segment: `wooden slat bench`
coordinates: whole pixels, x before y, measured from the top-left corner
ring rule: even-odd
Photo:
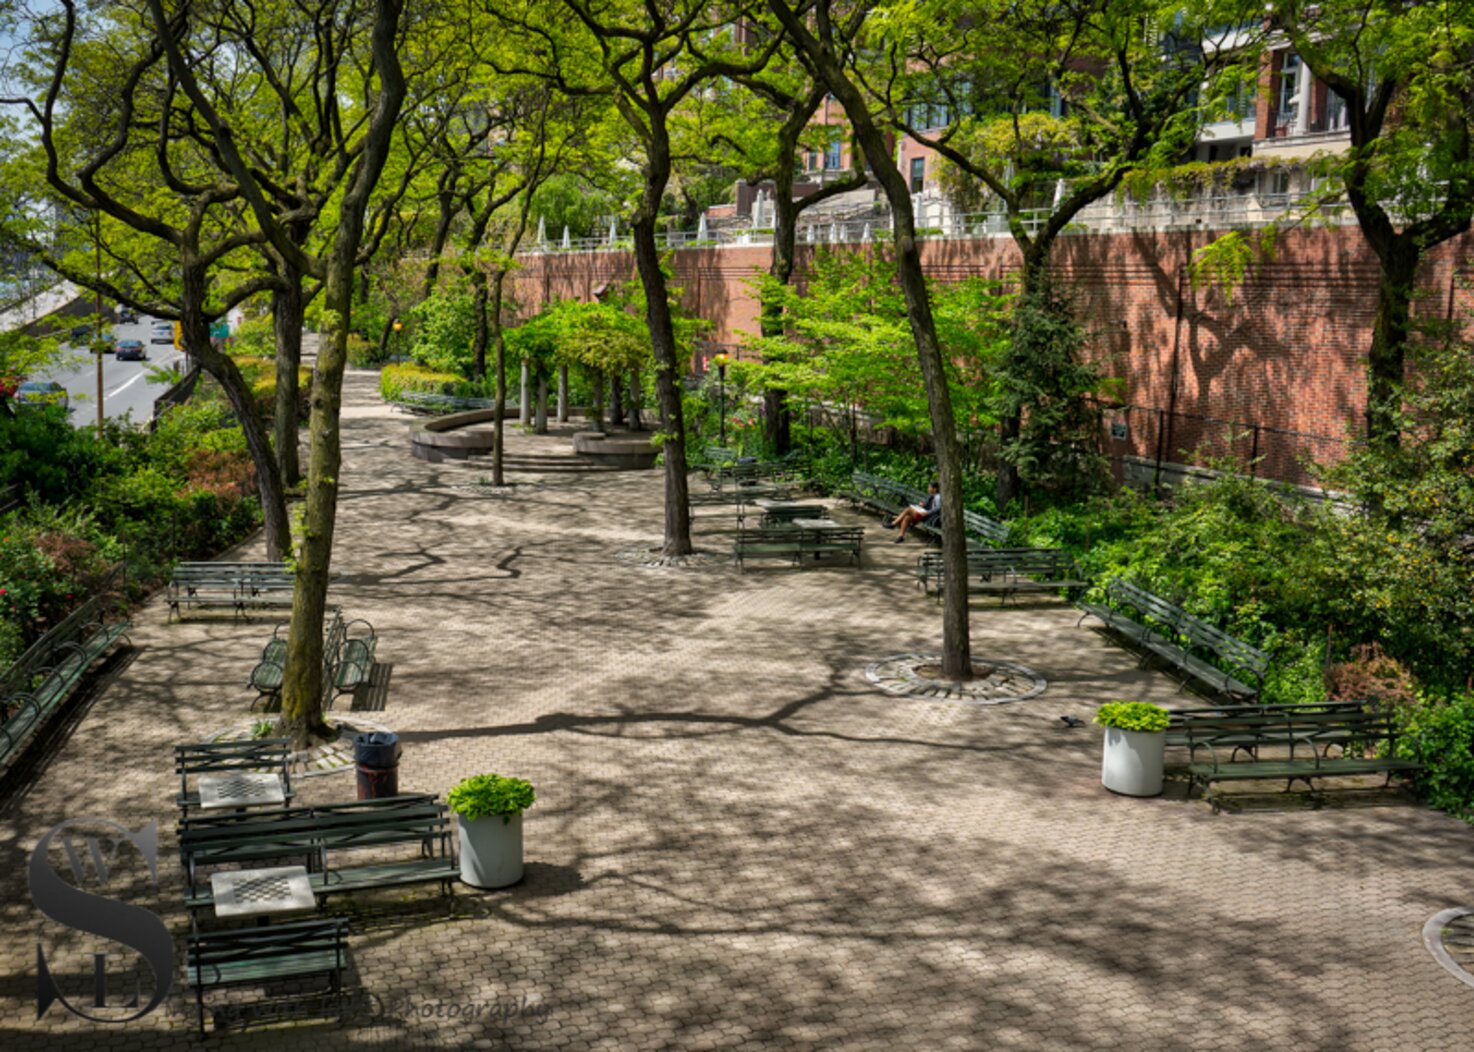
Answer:
[[[1421,761],[1396,756],[1397,727],[1394,718],[1378,713],[1323,712],[1316,714],[1272,713],[1191,720],[1183,726],[1189,755],[1188,773],[1193,783],[1200,786],[1216,813],[1223,801],[1212,790],[1218,782],[1285,779],[1287,791],[1297,779],[1314,789],[1313,780],[1329,777],[1385,774],[1387,785],[1393,776],[1421,769]],[[1332,748],[1341,750],[1338,756],[1329,755]]]
[[[858,508],[876,513],[887,519],[894,518],[908,506],[924,504],[928,495],[920,489],[885,477],[855,470],[849,488],[839,491],[836,495]],[[989,545],[1003,545],[1009,540],[1010,530],[1006,524],[975,511],[963,509],[964,532],[970,537]],[[912,531],[940,540],[941,526],[939,519],[934,522],[922,521],[912,526]]]
[[[180,789],[175,802],[184,813],[199,806],[199,793],[189,787],[189,779],[204,774],[263,772],[275,773],[281,778],[285,800],[289,803],[294,796],[290,775],[291,742],[284,738],[273,738],[202,743],[174,746],[176,774],[180,777]]]
[[[806,555],[817,557],[828,554],[844,554],[858,567],[862,562],[864,527],[842,527],[819,530],[788,524],[756,529],[740,529],[734,545],[734,557],[741,571],[745,570],[746,562],[755,559],[790,559],[795,566],[801,566]]]
[[[1078,589],[1089,585],[1082,579],[1071,555],[1062,549],[1018,548],[974,548],[967,551],[969,590],[1001,594],[1005,598],[1019,591],[1032,590]],[[922,553],[917,560],[916,577],[924,592],[941,595],[945,584],[945,569],[942,552],[933,550]]]
[[[969,571],[978,575],[971,587],[980,591],[999,594],[1001,603],[1023,591],[1063,591],[1067,593],[1088,587],[1089,582],[1083,579],[1071,553],[1063,549],[1020,548],[1016,549],[984,549],[969,553]]]
[[[312,889],[317,897],[437,881],[447,893],[460,873],[450,844],[452,830],[446,805],[425,794],[405,794],[395,797],[321,805],[192,817],[180,823],[178,837],[186,875],[185,905],[193,912],[213,907],[213,894],[203,868],[276,859],[299,860],[308,867]],[[356,851],[414,845],[414,857],[362,858]]]
[[[1190,677],[1229,697],[1251,699],[1259,695],[1270,659],[1268,654],[1233,637],[1186,610],[1123,579],[1118,577],[1106,583],[1106,604],[1080,603],[1082,617],[1093,616],[1145,651],[1143,662],[1152,654],[1182,671],[1185,680]]]
[[[0,677],[0,770],[10,767],[62,703],[73,694],[93,664],[120,641],[127,641],[128,620],[110,620],[113,602],[107,597],[115,577],[109,577],[98,594],[83,602],[32,644]]]
[[[1315,703],[1276,703],[1258,702],[1175,709],[1168,712],[1170,721],[1165,743],[1170,747],[1182,747],[1187,745],[1187,727],[1195,723],[1200,727],[1211,726],[1214,720],[1222,727],[1236,719],[1263,716],[1317,716],[1327,714],[1356,714],[1364,711],[1364,703],[1360,701],[1327,701]]]
[[[230,986],[249,985],[261,986],[286,979],[295,979],[318,975],[329,976],[336,999],[338,1021],[343,1022],[343,974],[346,958],[347,920],[340,918],[316,918],[264,926],[192,934],[188,940],[185,963],[185,982],[195,990],[200,1034],[206,1033],[204,997],[206,990]]]
[[[415,391],[402,391],[390,404],[410,412],[418,414],[440,415],[494,408],[495,403],[493,399],[482,397],[448,395],[449,394]],[[509,405],[508,409],[515,409],[516,405]]]
[[[291,568],[282,563],[262,562],[180,562],[172,571],[166,594],[171,622],[176,617],[182,620],[186,609],[229,608],[239,617],[245,617],[248,610],[255,609],[291,607],[296,577]]]
[[[364,619],[345,620],[340,609],[335,609],[324,628],[323,662],[323,680],[329,706],[341,694],[350,692],[370,679],[376,662],[377,637],[372,625]],[[261,656],[249,675],[248,686],[258,692],[257,702],[271,701],[279,696],[283,682],[289,622],[277,625],[272,637],[263,648]]]

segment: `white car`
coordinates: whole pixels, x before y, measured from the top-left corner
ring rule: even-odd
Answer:
[[[174,340],[174,327],[172,323],[165,321],[157,321],[151,325],[150,343],[165,343],[172,344]]]

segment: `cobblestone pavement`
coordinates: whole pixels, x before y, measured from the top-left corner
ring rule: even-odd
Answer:
[[[1474,1001],[1419,945],[1420,926],[1433,912],[1474,898],[1469,830],[1443,815],[1373,793],[1358,807],[1271,806],[1219,817],[1179,791],[1149,802],[1112,797],[1099,786],[1099,731],[1060,722],[1119,696],[1180,702],[1174,683],[1086,627],[1058,600],[975,607],[975,654],[1021,662],[1049,680],[1042,696],[998,707],[891,698],[864,680],[865,665],[886,655],[936,648],[940,611],[905,576],[919,545],[893,546],[873,522],[865,568],[650,570],[617,562],[615,552],[657,538],[661,489],[654,473],[554,476],[511,500],[467,489],[479,470],[412,460],[403,417],[378,403],[370,374],[350,373],[334,602],[377,626],[388,683],[384,709],[367,714],[403,736],[402,787],[443,794],[461,776],[488,770],[531,778],[540,797],[526,819],[527,880],[509,891],[442,896],[432,887],[329,903],[352,918],[350,1022],[225,1031],[218,1048],[1025,1048],[1470,1048]],[[60,819],[87,814],[160,827],[160,887],[141,898],[182,935],[170,748],[245,719],[245,678],[270,624],[206,617],[170,627],[157,600],[139,615],[132,651],[113,663],[60,742],[3,803],[0,1049],[187,1047],[197,1042],[187,993],[127,1027],[91,1025],[55,1007],[34,1021],[37,941],[76,991],[87,991],[90,961],[30,904],[23,864],[40,837]],[[351,774],[302,780],[307,802],[351,798]],[[520,449],[550,452],[567,441],[516,436]]]

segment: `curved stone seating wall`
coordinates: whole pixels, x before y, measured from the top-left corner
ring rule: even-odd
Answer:
[[[412,454],[433,463],[448,459],[463,460],[476,455],[489,455],[494,447],[495,436],[493,430],[464,430],[474,425],[496,422],[496,409],[484,409],[452,414],[418,421],[410,426]],[[516,420],[517,410],[509,408],[504,414],[504,419]]]
[[[607,434],[592,432],[577,432],[573,437],[573,449],[578,456],[606,466],[624,469],[648,469],[653,467],[661,449],[645,434],[616,433]]]

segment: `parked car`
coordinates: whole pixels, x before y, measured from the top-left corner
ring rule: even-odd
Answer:
[[[116,309],[116,317],[119,323],[124,324],[134,324],[138,322],[138,317],[137,312],[131,309],[120,305]]]
[[[147,354],[143,342],[135,339],[125,339],[117,342],[116,349],[116,359],[120,361],[147,361]]]
[[[165,343],[172,344],[174,340],[174,328],[173,323],[165,321],[157,321],[152,324],[150,340],[151,343]]]
[[[91,339],[93,332],[93,326],[90,324],[79,324],[71,329],[69,335],[71,340],[75,343],[85,342]]]
[[[55,404],[65,408],[69,407],[69,397],[64,387],[55,381],[39,381],[34,380],[22,382],[16,390],[15,399],[18,403],[39,404]]]

